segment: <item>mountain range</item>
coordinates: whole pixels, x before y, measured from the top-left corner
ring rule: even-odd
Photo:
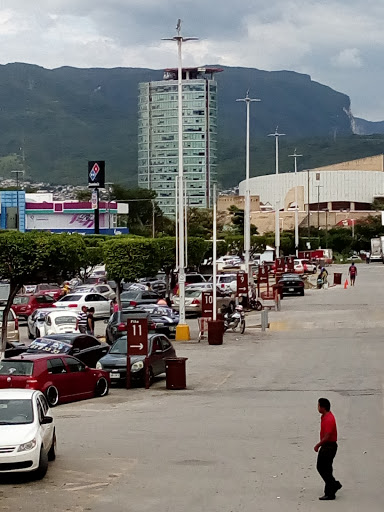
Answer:
[[[16,168],[25,168],[27,177],[36,182],[46,181],[55,184],[86,184],[87,160],[106,160],[107,180],[132,187],[137,185],[137,103],[139,82],[162,80],[163,71],[137,68],[81,69],[66,67],[50,70],[32,64],[15,63],[0,66],[0,174],[5,178]],[[251,106],[251,174],[256,175],[272,172],[274,168],[274,139],[266,137],[276,129],[287,135],[281,139],[281,159],[282,171],[288,171],[292,163],[288,157],[296,145],[305,156],[301,163],[303,167],[321,165],[339,160],[362,157],[382,151],[383,137],[367,139],[366,133],[384,133],[384,123],[373,123],[353,117],[348,96],[312,80],[310,76],[290,71],[269,72],[256,69],[225,67],[216,76],[218,83],[218,173],[221,186],[235,186],[244,175],[245,105],[235,102],[250,90],[250,96],[262,101]],[[363,136],[364,144],[357,144],[358,136]]]

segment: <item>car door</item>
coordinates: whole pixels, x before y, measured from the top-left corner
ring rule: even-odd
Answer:
[[[162,372],[165,372],[165,359],[168,358],[176,357],[176,353],[174,348],[170,341],[164,336],[160,336],[160,340],[162,348],[162,355],[161,364]]]
[[[53,423],[47,424],[42,424],[43,420],[48,414],[49,409],[48,404],[44,395],[39,395],[37,398],[37,407],[38,415],[40,426],[40,430],[44,448],[47,453],[52,444],[53,436],[53,430],[54,428]]]
[[[163,355],[163,351],[160,336],[154,336],[151,341],[151,347],[150,364],[152,368],[153,373],[155,376],[160,374],[165,371],[165,367],[162,360]]]
[[[68,369],[68,373],[70,382],[70,386],[72,398],[81,399],[93,396],[94,394],[94,385],[95,385],[92,372],[87,369],[86,365],[76,358],[69,356],[65,356],[65,363]]]
[[[68,372],[62,358],[55,358],[47,359],[47,364],[48,378],[45,387],[44,392],[51,384],[57,388],[59,395],[59,401],[66,401],[71,394],[70,387],[70,381],[68,377]]]
[[[92,293],[85,296],[85,300],[87,308],[94,307],[95,311],[94,318],[107,317],[110,315],[110,303],[108,299],[97,293]]]
[[[95,368],[97,363],[101,357],[105,356],[109,351],[109,347],[106,343],[102,343],[92,336],[85,334],[84,335],[78,336],[73,343],[71,355],[73,355],[82,362],[91,368]]]

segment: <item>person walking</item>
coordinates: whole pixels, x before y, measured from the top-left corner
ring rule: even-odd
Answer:
[[[349,267],[350,285],[353,286],[354,286],[356,277],[357,275],[357,267],[356,267],[354,262],[353,261],[350,267]]]
[[[80,330],[78,331],[83,334],[86,333],[87,329],[87,306],[82,306],[81,311],[78,313],[76,323],[76,330]]]
[[[319,500],[334,500],[336,496],[336,492],[342,488],[342,484],[333,477],[333,461],[337,451],[337,429],[335,417],[331,411],[331,406],[330,401],[326,398],[320,398],[318,401],[318,411],[321,415],[320,442],[315,445],[314,450],[318,453],[317,462],[317,470],[325,483],[324,494]]]
[[[95,327],[95,323],[94,314],[95,310],[94,307],[92,307],[88,309],[87,322],[87,334],[94,335]]]
[[[117,300],[116,296],[112,301],[113,313],[118,312],[119,310],[119,305],[117,301]]]

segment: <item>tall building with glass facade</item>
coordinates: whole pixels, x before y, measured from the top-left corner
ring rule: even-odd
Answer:
[[[164,80],[139,84],[138,141],[138,179],[140,187],[156,190],[158,203],[164,214],[170,217],[175,217],[175,189],[178,172],[178,69],[167,69],[164,73]],[[222,70],[214,68],[183,68],[182,84],[183,96],[183,120],[184,174],[188,205],[192,207],[207,208],[211,206],[211,196],[212,184],[216,179],[217,143],[217,85],[213,74]]]

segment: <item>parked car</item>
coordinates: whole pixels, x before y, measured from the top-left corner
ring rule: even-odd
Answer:
[[[108,373],[102,370],[92,369],[88,367],[77,358],[64,354],[57,354],[37,353],[35,354],[25,354],[8,359],[3,359],[0,363],[0,389],[19,388],[26,388],[42,391],[51,407],[64,403],[100,396],[108,395],[110,381]]]
[[[127,370],[127,337],[125,336],[118,339],[111,349],[109,353],[98,362],[96,368],[108,371],[110,376],[111,383],[122,384],[126,384]],[[164,335],[150,334],[148,338],[149,353],[148,360],[150,376],[152,382],[154,377],[165,372],[165,359],[169,357],[176,357],[176,352],[171,342]],[[145,380],[144,362],[145,356],[131,356],[131,379],[132,383],[139,383],[143,385]]]
[[[294,274],[284,274],[281,278],[278,283],[282,287],[281,296],[298,294],[304,297],[304,281],[298,275]]]
[[[172,308],[162,305],[152,304],[154,305],[143,305],[142,308],[151,315],[150,317],[155,326],[155,332],[164,334],[169,338],[175,338],[176,332],[176,328],[179,322],[179,316]]]
[[[236,273],[232,273],[228,274],[224,273],[222,274],[218,274],[216,283],[221,292],[227,294],[232,294],[231,283],[237,283],[237,275]]]
[[[317,265],[316,264],[304,259],[295,259],[294,262],[294,269],[295,273],[301,274],[308,273],[316,273],[317,269]]]
[[[58,301],[54,303],[54,307],[58,309],[69,309],[76,312],[80,311],[82,306],[86,306],[87,308],[94,307],[95,311],[94,318],[105,318],[110,316],[111,308],[111,302],[99,293],[77,293],[73,292],[63,297]]]
[[[153,304],[157,302],[161,297],[160,295],[155,292],[146,290],[136,289],[129,289],[129,290],[122,292],[120,297],[121,303],[121,308],[124,309],[128,307],[133,306],[145,304]]]
[[[188,286],[189,284],[202,283],[206,282],[206,280],[203,275],[195,272],[193,273],[186,273],[185,276],[185,285]],[[176,295],[178,292],[179,285],[177,283],[173,290],[173,294]],[[178,277],[177,274],[176,277]]]
[[[19,329],[19,325],[17,317],[14,311],[11,309],[8,314],[7,321],[7,341],[14,342],[19,342],[20,338]],[[0,306],[0,333],[2,328],[3,312],[6,307]]]
[[[45,315],[43,325],[40,324],[38,328],[39,330],[39,336],[43,337],[47,335],[51,335],[65,333],[79,333],[79,329],[76,329],[77,317],[77,313],[70,311],[58,311],[54,310]]]
[[[150,283],[151,289],[151,291],[153,291],[164,297],[166,292],[166,284],[163,280],[155,278],[156,279],[152,278],[148,279],[140,279],[139,284],[144,285],[145,287],[146,283]]]
[[[110,300],[115,299],[116,295],[115,291],[106,283],[99,283],[101,284],[87,285],[80,285],[76,287],[73,291],[74,294],[81,293],[98,293],[102,295],[106,298]]]
[[[54,298],[47,294],[33,295],[26,294],[22,295],[17,295],[13,302],[12,308],[18,317],[25,319],[34,312],[37,308],[45,308],[54,307],[55,302]]]
[[[30,285],[25,285],[22,289],[22,293],[25,294],[39,295],[43,295],[47,294],[52,296],[57,301],[61,294],[61,287],[56,283],[40,283],[42,284]]]
[[[186,288],[185,293],[185,312],[191,314],[195,315],[200,316],[202,312],[202,289],[190,289]],[[217,310],[219,311],[224,306],[228,306],[231,300],[231,297],[227,295],[222,293],[219,288],[217,291]],[[178,311],[179,309],[180,300],[179,296],[173,296],[173,308]]]
[[[109,351],[109,346],[105,343],[101,342],[93,336],[88,334],[68,333],[60,334],[48,335],[42,338],[38,338],[29,345],[27,349],[27,353],[37,353],[42,352],[46,353],[74,355],[85,364],[93,368],[96,366],[97,361]]]
[[[155,332],[155,324],[150,317],[149,313],[140,307],[130,307],[113,313],[110,317],[108,321],[105,321],[106,325],[106,342],[111,345],[118,339],[123,336],[126,336],[127,332],[127,322],[128,318],[146,318],[148,322],[148,332]]]
[[[45,396],[39,391],[31,389],[8,389],[0,391],[0,473],[34,472],[36,477],[40,479],[44,477],[48,468],[48,461],[54,461],[56,454],[56,433],[54,420]],[[0,375],[1,369],[2,361],[0,363]]]
[[[27,330],[29,339],[34,339],[39,337],[45,333],[45,318],[48,313],[52,312],[53,308],[44,309],[46,308],[40,308],[35,310],[32,314],[28,316],[27,321]]]
[[[24,352],[28,349],[28,346],[22,343],[18,342],[8,342],[7,340],[5,348],[5,358],[13,357],[20,354]]]

